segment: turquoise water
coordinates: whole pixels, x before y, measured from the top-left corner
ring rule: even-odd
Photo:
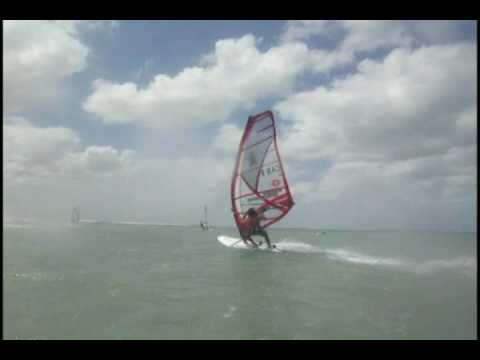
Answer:
[[[298,230],[271,229],[270,236],[284,252],[278,253],[227,248],[215,240],[218,235],[237,236],[233,229],[219,228],[207,231],[194,227],[109,224],[79,224],[81,225],[4,226],[4,339],[473,339],[477,337],[476,286],[477,260],[476,235],[471,233],[386,232]]]

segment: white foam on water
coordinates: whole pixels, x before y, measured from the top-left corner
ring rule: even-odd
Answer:
[[[322,250],[314,246],[301,242],[293,241],[286,239],[275,244],[278,248],[279,249],[285,251],[301,253],[318,253],[322,252]]]
[[[469,274],[476,274],[477,262],[476,258],[472,257],[460,257],[449,259],[437,259],[424,262],[420,262],[412,261],[400,258],[374,256],[343,248],[322,248],[298,241],[287,239],[277,242],[277,246],[280,250],[297,253],[312,254],[324,254],[328,259],[356,264],[374,266],[383,266],[395,268],[405,271],[420,273],[430,273],[447,270],[459,271]]]
[[[392,258],[382,257],[377,257],[343,249],[331,249],[323,251],[332,259],[344,261],[358,264],[373,265],[399,266],[407,266],[408,263],[404,260]]]
[[[229,306],[229,311],[223,314],[223,317],[226,318],[230,318],[234,313],[237,309],[235,306]]]

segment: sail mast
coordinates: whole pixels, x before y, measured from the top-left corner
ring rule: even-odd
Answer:
[[[207,207],[205,204],[204,209],[204,213],[205,225],[208,226],[207,213]]]

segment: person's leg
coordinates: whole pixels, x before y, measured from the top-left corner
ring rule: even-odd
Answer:
[[[248,246],[250,242],[250,244],[255,247],[258,247],[258,244],[255,243],[251,237],[252,234],[250,232],[246,231],[242,231],[241,233],[240,231],[241,238],[244,244]]]
[[[254,241],[253,240],[250,236],[249,239],[254,247],[258,247],[260,245],[258,244]]]
[[[242,231],[240,231],[240,233],[241,239],[244,244],[248,246],[248,244],[247,240],[249,237],[249,236],[246,232]]]
[[[263,237],[267,243],[268,247],[270,248],[272,247],[270,242],[269,237],[266,231],[262,229],[257,229],[255,233],[257,235],[259,235]]]

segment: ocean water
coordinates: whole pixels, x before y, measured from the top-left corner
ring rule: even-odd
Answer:
[[[4,225],[3,253],[4,339],[13,339],[331,339],[475,339],[477,335],[477,260],[476,233],[334,231],[273,229],[269,231],[271,238],[283,251],[278,253],[227,248],[217,241],[217,235],[238,236],[233,228],[216,228],[208,232],[196,227],[121,224],[83,224],[76,225]]]

